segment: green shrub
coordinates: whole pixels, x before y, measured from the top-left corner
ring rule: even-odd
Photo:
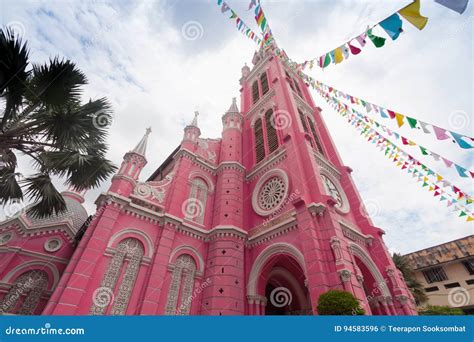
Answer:
[[[364,315],[365,311],[361,308],[358,300],[350,293],[345,291],[335,290],[331,290],[327,292],[322,294],[321,294],[318,300],[318,304],[317,309],[319,315]]]
[[[432,306],[430,305],[425,308],[423,308],[419,309],[419,315],[427,316],[434,315],[464,315],[464,313],[461,309],[457,308],[453,308],[446,306]]]

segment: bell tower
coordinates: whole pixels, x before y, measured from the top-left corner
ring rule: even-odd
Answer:
[[[272,314],[280,310],[277,304],[269,302],[273,289],[286,288],[293,297],[298,294],[300,298],[287,310],[316,313],[317,299],[321,293],[337,288],[352,292],[359,300],[368,314],[414,313],[414,307],[408,289],[399,287],[400,277],[382,240],[383,230],[374,226],[370,218],[364,213],[362,201],[351,177],[351,168],[343,164],[336,147],[321,116],[321,108],[316,106],[309,91],[309,86],[281,57],[282,52],[274,43],[254,54],[252,70],[246,66],[242,69],[241,88],[242,112],[244,116],[243,139],[243,164],[246,169],[246,188],[244,208],[244,226],[248,231],[248,245],[250,257],[247,266],[250,271],[247,292],[249,314]],[[273,248],[278,257],[269,257]]]

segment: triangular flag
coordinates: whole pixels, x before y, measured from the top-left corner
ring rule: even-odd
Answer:
[[[360,53],[361,51],[361,49],[357,48],[357,47],[350,44],[350,41],[348,44],[350,50],[353,55],[356,55]]]
[[[464,12],[468,4],[468,0],[435,0],[435,2],[461,14]]]
[[[349,50],[346,45],[342,45],[340,48],[342,51],[345,59],[348,59],[350,54],[349,55]]]
[[[404,115],[397,113],[395,115],[398,126],[399,127],[401,127],[404,123]]]
[[[331,62],[331,58],[329,53],[328,52],[325,56],[324,61],[323,68],[327,67]]]
[[[361,46],[362,47],[364,47],[366,43],[365,37],[366,39],[366,34],[364,33],[355,38]]]
[[[334,59],[336,65],[344,60],[343,54],[341,48],[336,48],[334,51]]]
[[[428,21],[428,18],[421,15],[420,12],[420,0],[415,0],[414,2],[397,12],[404,17],[409,22],[420,30],[424,28]]]
[[[468,216],[466,220],[466,222],[469,222],[474,220],[474,217],[470,216]]]
[[[457,133],[450,131],[451,134],[455,140],[461,148],[466,149],[473,148],[474,146],[472,146],[462,139],[463,136]]]
[[[411,128],[416,128],[417,122],[417,120],[413,118],[407,116],[406,118]]]
[[[380,108],[380,115],[384,118],[388,118],[389,116],[384,112],[382,108]]]
[[[372,34],[372,29],[368,29],[370,30],[367,30],[367,35],[371,41],[372,41],[375,46],[375,47],[379,48],[383,46],[384,46],[385,42],[386,39],[382,37],[377,36]]]
[[[465,173],[467,170],[459,165],[455,164],[454,164],[456,169],[458,173],[461,177],[467,177],[469,176]]]
[[[433,129],[438,140],[445,140],[450,138],[446,133],[446,132],[447,131],[442,128],[435,126],[433,126]]]
[[[387,112],[388,112],[391,119],[394,119],[396,116],[395,112],[391,111],[392,110],[387,110]]]
[[[248,10],[251,10],[253,6],[257,5],[256,4],[256,0],[251,0],[249,5]]]
[[[389,17],[381,22],[380,21],[380,26],[385,30],[392,40],[396,40],[399,36],[402,31],[403,33],[402,26],[402,22],[398,14],[396,13],[395,13]]]
[[[452,166],[453,162],[443,157],[442,158],[442,159],[446,166],[449,168]]]
[[[467,214],[463,211],[461,211],[459,215],[459,217],[466,216]]]
[[[430,125],[424,122],[420,121],[419,122],[419,123],[424,133],[428,134],[432,134],[431,133],[428,129],[427,126]]]
[[[226,4],[228,3],[224,2],[222,3],[221,12],[224,13],[229,10],[230,10],[230,7]]]

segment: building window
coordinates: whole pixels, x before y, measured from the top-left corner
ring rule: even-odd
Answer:
[[[467,271],[470,275],[474,275],[474,259],[470,259],[462,262]]]
[[[446,289],[457,288],[455,287],[460,287],[460,284],[458,282],[454,282],[454,283],[445,284],[444,286]]]
[[[258,100],[259,98],[259,92],[258,79],[257,81],[256,79],[252,85],[252,97],[254,105]]]
[[[48,284],[48,275],[43,271],[37,270],[33,270],[24,273],[17,278],[8,292],[0,303],[0,313],[7,313],[23,315],[32,315],[41,299],[42,295],[46,289]]]
[[[184,254],[178,257],[173,268],[171,281],[168,293],[167,303],[165,311],[165,315],[188,315],[191,308],[194,284],[194,280],[196,271],[196,265],[193,258],[190,255]],[[180,304],[178,308],[178,300],[180,300]]]
[[[119,243],[105,273],[100,287],[94,292],[93,299],[93,304],[91,308],[90,313],[94,315],[104,315],[112,302],[114,303],[110,312],[113,315],[124,315],[128,306],[129,300],[131,296],[144,252],[143,244],[138,239],[132,238],[126,238]],[[117,294],[115,295],[118,280],[123,273]]]
[[[301,98],[303,98],[303,95],[298,83],[299,82],[295,79],[293,79],[294,86],[296,90],[296,91]]]
[[[204,223],[205,214],[208,192],[208,188],[207,183],[203,179],[199,178],[194,178],[191,183],[191,186],[189,198],[185,203],[185,207],[183,209],[185,213],[185,218],[200,224]]]
[[[474,285],[474,279],[468,279],[467,281],[466,279],[466,284],[469,285]]]
[[[265,150],[263,136],[263,130],[262,119],[260,118],[256,121],[254,129],[255,141],[256,161],[257,163],[264,159],[265,155]]]
[[[426,293],[438,291],[440,289],[436,286],[432,286],[434,287],[429,287],[424,289]]]
[[[298,111],[300,119],[301,122],[305,133],[308,133],[308,128],[305,116],[301,110],[299,108]]]
[[[422,272],[428,284],[429,283],[438,282],[448,280],[448,278],[445,273],[442,267],[436,267],[429,269]]]
[[[309,119],[308,121],[312,133],[312,137],[315,145],[319,153],[324,154],[321,142],[320,141],[314,125],[313,121]]]
[[[260,77],[261,86],[262,90],[262,96],[266,94],[269,90],[269,86],[268,81],[267,74],[265,71]]]
[[[278,139],[276,130],[274,122],[273,111],[274,110],[270,109],[265,113],[265,119],[267,135],[267,139],[269,154],[276,150],[278,147]]]

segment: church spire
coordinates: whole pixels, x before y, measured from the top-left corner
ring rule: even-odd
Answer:
[[[146,150],[147,144],[148,136],[151,132],[151,127],[147,128],[145,133],[141,140],[140,141],[131,152],[133,152],[142,156],[145,157]]]
[[[189,126],[199,127],[198,126],[198,124],[197,119],[199,115],[199,112],[197,111],[194,112],[194,117],[190,125]]]
[[[239,113],[239,109],[238,109],[236,101],[236,97],[233,97],[232,99],[232,103],[230,107],[229,108],[226,113]]]

